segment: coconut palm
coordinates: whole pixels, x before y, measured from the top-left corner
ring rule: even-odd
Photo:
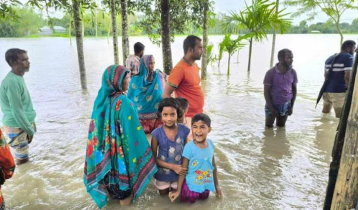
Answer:
[[[282,9],[276,13],[276,5],[274,2],[272,3],[267,0],[252,0],[252,3],[249,7],[246,2],[246,9],[238,13],[233,11],[229,15],[224,18],[224,29],[227,31],[231,29],[237,32],[238,30],[243,29],[248,31],[253,34],[249,41],[250,44],[249,49],[249,54],[248,71],[250,71],[251,62],[252,48],[253,41],[262,41],[263,39],[267,39],[267,33],[273,30],[280,32],[282,34],[288,30],[291,24],[290,19],[285,19],[288,14],[284,14]]]

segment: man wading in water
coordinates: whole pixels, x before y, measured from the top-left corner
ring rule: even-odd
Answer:
[[[284,127],[288,117],[293,113],[293,108],[296,97],[297,91],[296,85],[298,81],[296,71],[292,69],[293,55],[291,51],[287,49],[283,49],[278,52],[278,57],[279,63],[278,63],[266,73],[264,80],[264,95],[266,102],[265,109],[266,121],[265,123],[266,127],[271,128],[276,120],[276,126],[280,127]]]

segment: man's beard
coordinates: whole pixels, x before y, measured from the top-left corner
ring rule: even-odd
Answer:
[[[283,64],[285,68],[290,69],[292,66],[293,65],[285,62]]]

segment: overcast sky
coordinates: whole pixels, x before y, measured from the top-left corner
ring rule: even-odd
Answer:
[[[241,10],[245,8],[245,1],[243,0],[214,0],[215,4],[214,9],[216,13],[219,12],[226,13],[229,11],[233,10],[237,11]],[[351,23],[354,19],[358,18],[358,11],[347,10],[344,14],[342,18],[341,22],[346,22]],[[323,13],[321,13],[312,21],[308,23],[311,24],[309,23],[323,22],[327,21],[328,17]],[[302,20],[303,20],[308,17],[304,16],[300,16],[302,17],[297,17],[293,19],[293,24],[296,25]],[[287,13],[288,12],[294,12],[294,8],[286,8]],[[247,0],[247,4],[251,2],[251,0]],[[280,9],[284,8],[281,4]],[[353,3],[358,5],[357,3]],[[283,2],[283,0],[280,1]]]

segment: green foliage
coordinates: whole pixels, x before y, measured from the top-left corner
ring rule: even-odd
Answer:
[[[271,3],[267,0],[253,0],[251,6],[246,5],[246,9],[238,13],[233,11],[231,11],[229,16],[224,17],[224,22],[223,26],[225,31],[232,30],[235,32],[245,29],[252,33],[255,41],[261,41],[267,37],[267,33],[273,29],[280,32],[282,34],[286,32],[289,28],[291,24],[291,20],[286,18],[288,14],[281,10],[276,13],[276,3]]]
[[[1,0],[0,5],[0,20],[11,19],[16,19],[19,17],[14,9],[15,6],[23,4],[18,0]]]
[[[214,45],[210,44],[209,44],[206,49],[206,53],[207,57],[206,55],[207,60],[207,64],[209,65],[214,62],[216,61],[214,60],[216,60],[214,55],[212,51],[213,51],[213,49]]]
[[[318,13],[318,9],[324,12],[330,19],[335,25],[337,30],[341,37],[341,45],[343,40],[343,37],[340,25],[341,18],[345,11],[352,9],[358,10],[358,6],[353,5],[353,0],[285,0],[285,4],[289,6],[293,6],[297,8],[297,12],[293,13],[293,16],[298,16],[304,14],[308,14],[308,20],[313,20]]]
[[[0,37],[19,37],[38,33],[40,28],[44,25],[45,21],[42,19],[41,15],[35,13],[32,9],[26,8],[15,8],[14,6],[13,10],[18,14],[17,20],[15,21],[11,19],[0,19]]]
[[[231,34],[226,34],[223,40],[220,44],[220,46],[224,49],[222,50],[228,53],[228,66],[227,75],[231,74],[230,73],[230,60],[232,55],[237,51],[246,45],[247,44],[245,44],[241,42],[252,37],[253,35],[252,33],[241,36],[240,36],[236,39],[232,40],[231,38]]]

